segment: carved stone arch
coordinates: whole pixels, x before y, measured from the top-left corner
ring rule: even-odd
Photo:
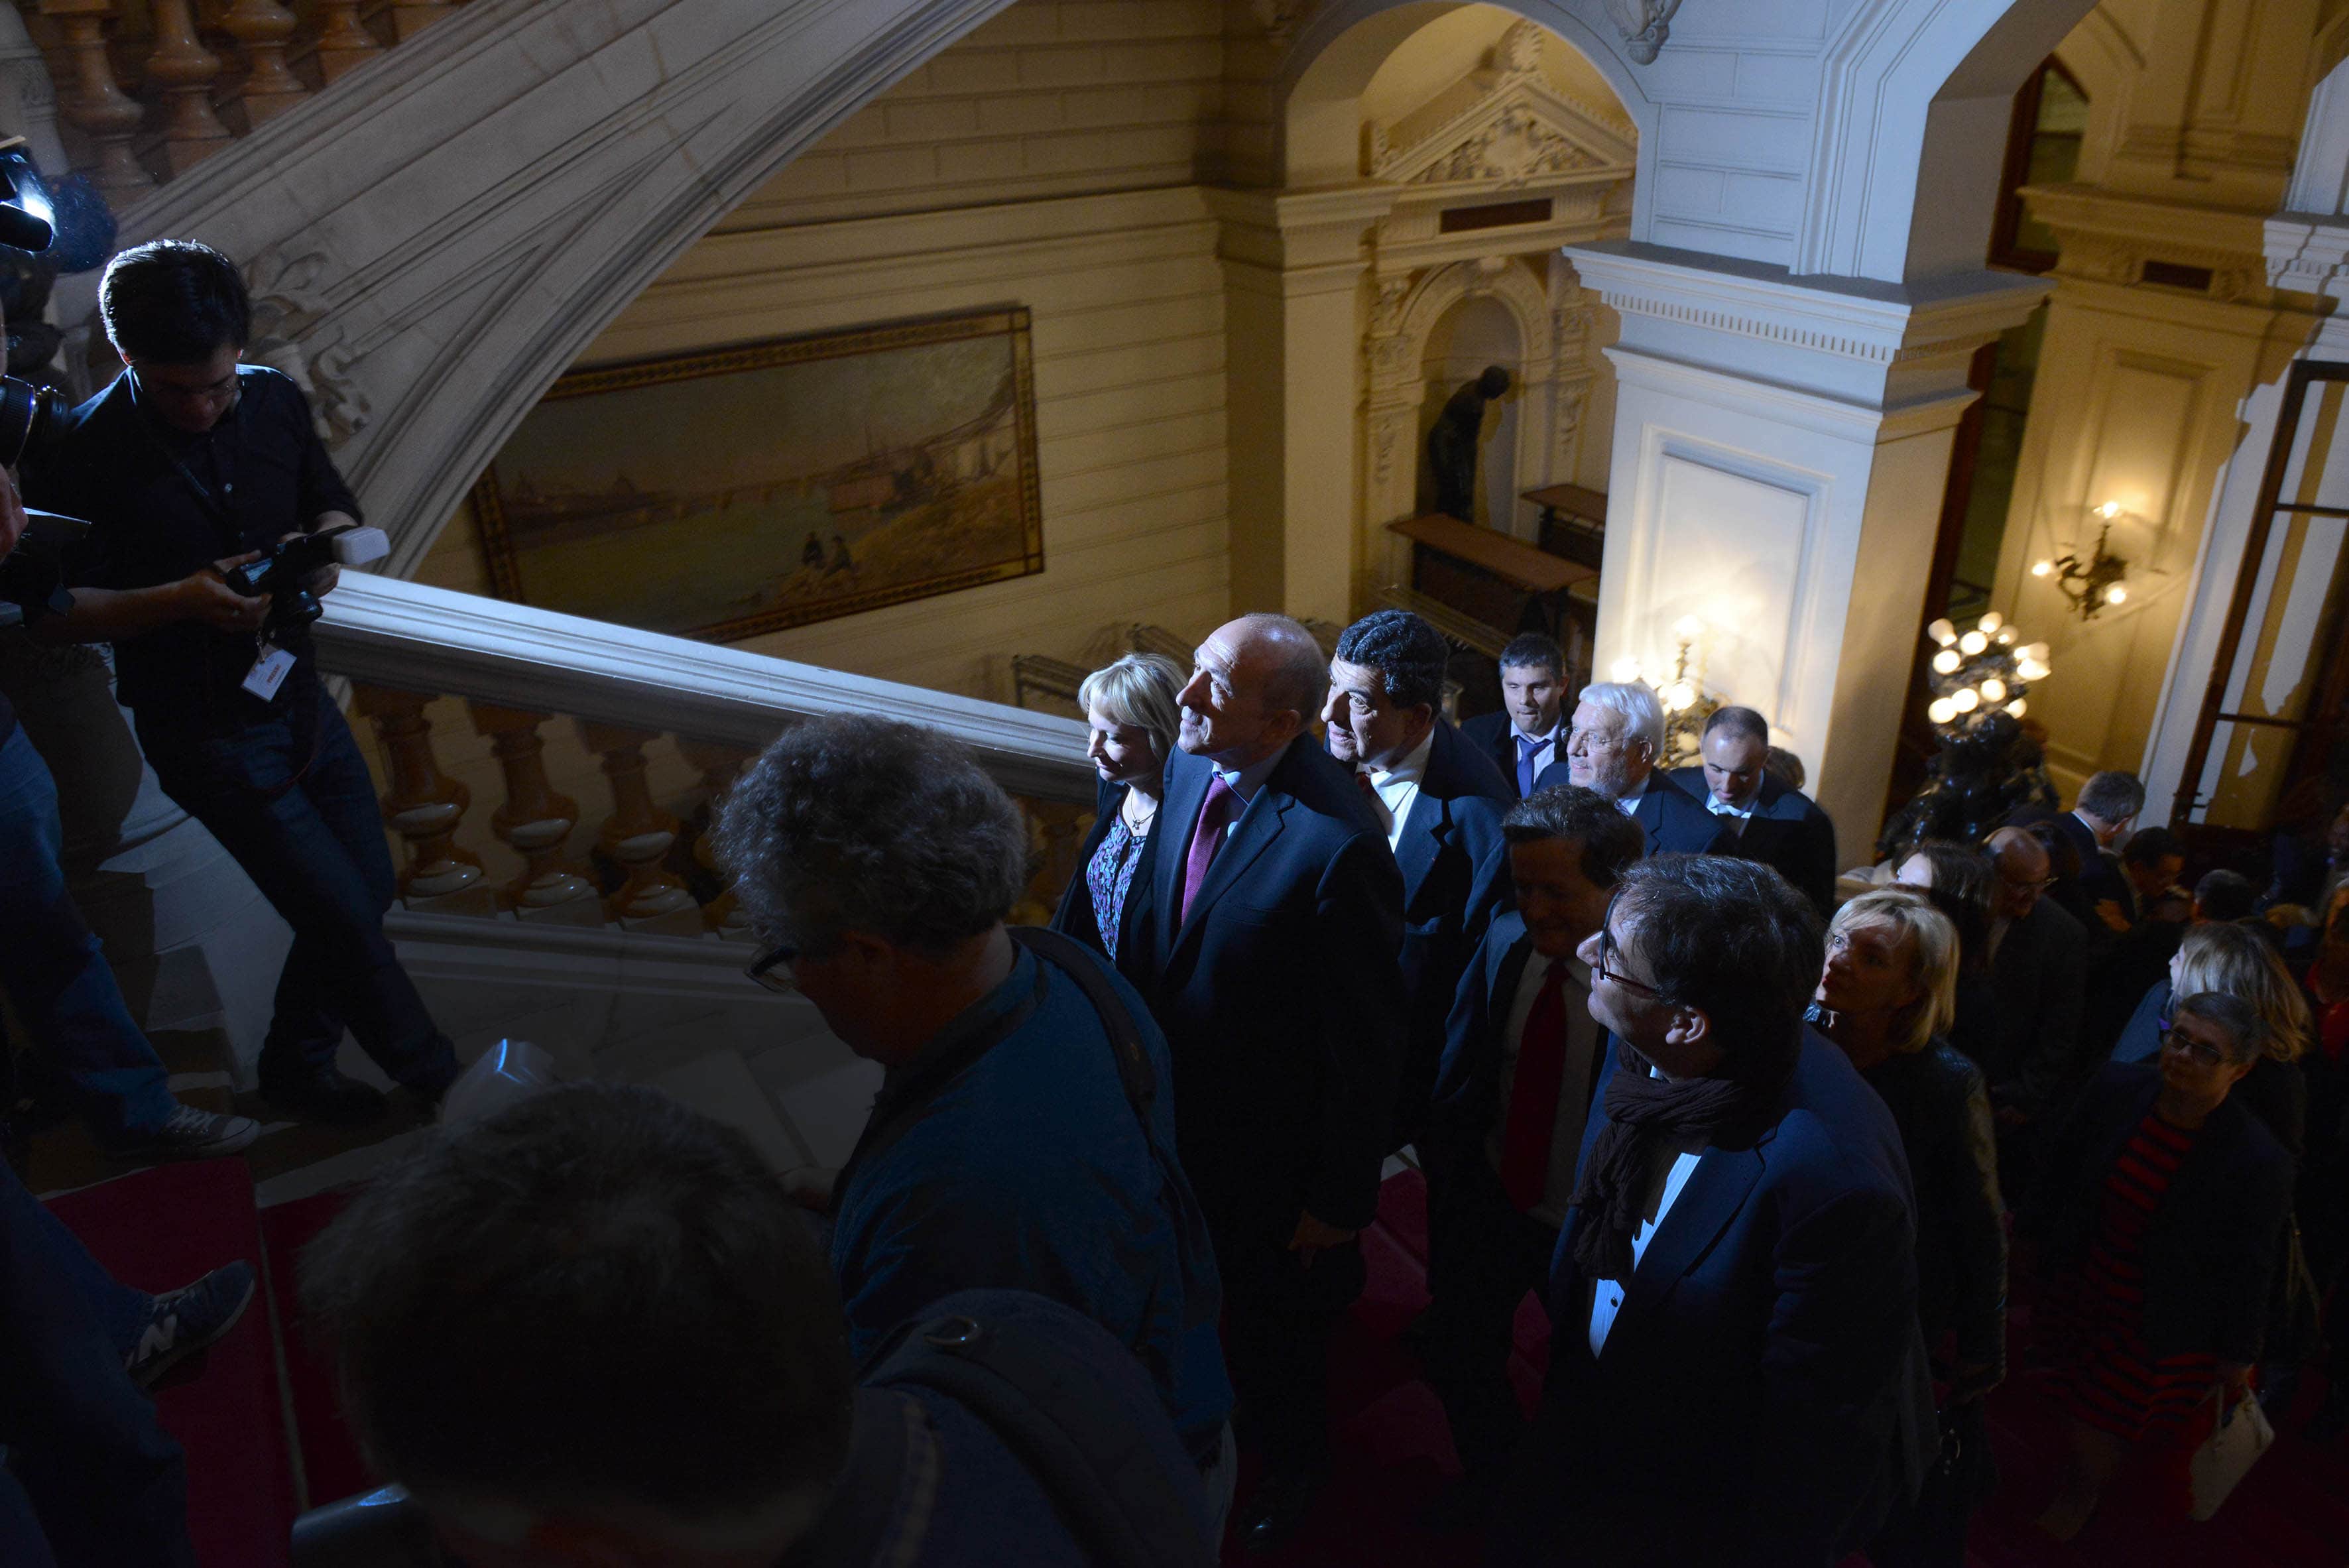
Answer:
[[[1508,257],[1485,260],[1461,262],[1431,270],[1406,298],[1398,328],[1416,364],[1445,313],[1464,298],[1490,295],[1507,307],[1516,321],[1527,353],[1525,381],[1547,380],[1554,354],[1547,291],[1524,265]]]
[[[409,573],[478,476],[548,387],[625,307],[726,212],[854,110],[1010,2],[1004,0],[475,0],[417,37],[384,53],[121,213],[124,244],[169,234],[212,242],[256,273],[299,277],[274,331],[327,401],[364,420],[336,449],[371,516],[395,534],[390,571]]]

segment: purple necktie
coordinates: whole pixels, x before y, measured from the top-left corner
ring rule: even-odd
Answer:
[[[1199,814],[1186,857],[1181,904],[1177,907],[1177,928],[1186,917],[1214,860],[1224,841],[1226,828],[1238,816],[1245,804],[1219,773],[1215,773]]]

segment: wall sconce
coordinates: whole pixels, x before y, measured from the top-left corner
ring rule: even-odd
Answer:
[[[1698,616],[1687,615],[1675,622],[1671,631],[1677,645],[1671,676],[1656,685],[1656,694],[1666,718],[1665,766],[1683,766],[1696,761],[1703,726],[1722,703],[1705,691],[1702,682],[1702,661],[1696,652],[1710,627]],[[1626,684],[1643,678],[1641,661],[1633,655],[1616,659],[1609,667],[1610,679]]]
[[[2040,560],[2030,568],[2033,578],[2053,579],[2054,584],[2074,605],[2083,621],[2094,620],[2104,608],[2124,604],[2128,597],[2126,581],[2129,562],[2112,554],[2106,547],[2111,523],[2127,514],[2120,502],[2109,500],[2091,510],[2090,514],[2102,521],[2092,555],[2084,562],[2075,551],[2051,560]]]
[[[1938,728],[1954,736],[1992,715],[2002,712],[2019,719],[2027,713],[2026,695],[2031,685],[2051,676],[2046,643],[2021,644],[2017,631],[1993,612],[1962,633],[1947,618],[1934,621],[1926,634],[1940,648],[1930,662],[1930,685],[1935,696],[1926,710],[1929,720]]]

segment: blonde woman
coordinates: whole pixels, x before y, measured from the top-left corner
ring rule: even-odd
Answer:
[[[1889,887],[1860,895],[1839,907],[1828,927],[1824,970],[1811,1014],[1813,1024],[1844,1051],[1892,1111],[1910,1165],[1916,1197],[1920,1318],[1938,1377],[1953,1387],[1941,1421],[1964,1445],[1982,1441],[1980,1399],[2003,1377],[2007,1258],[1992,1118],[1980,1070],[1943,1037],[1954,1012],[1960,940],[1954,924],[1920,892]],[[1950,1512],[1898,1511],[1869,1553],[1880,1566],[1962,1561],[1964,1532],[1949,1532]]]
[[[2149,988],[2111,1053],[2114,1061],[2153,1063],[2172,1024],[2175,998],[2209,992],[2233,996],[2249,1005],[2262,1021],[2266,1043],[2261,1061],[2233,1089],[2234,1098],[2269,1128],[2296,1163],[2304,1151],[2307,1093],[2299,1061],[2313,1037],[2313,1019],[2302,992],[2261,927],[2227,922],[2203,922],[2189,927],[2170,964],[2168,975]]]
[[[1091,674],[1080,686],[1079,702],[1086,710],[1089,731],[1087,755],[1097,769],[1097,819],[1081,851],[1078,867],[1052,923],[1053,928],[1097,948],[1115,964],[1137,916],[1149,906],[1146,849],[1160,807],[1164,763],[1174,748],[1181,717],[1175,697],[1187,676],[1175,661],[1160,655],[1133,653]]]

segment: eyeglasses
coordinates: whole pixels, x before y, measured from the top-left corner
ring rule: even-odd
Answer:
[[[2029,881],[2013,880],[2002,876],[1999,879],[2002,886],[2014,892],[2042,892],[2054,885],[2060,879],[2053,874],[2044,878]]]
[[[2174,1026],[2164,1031],[2161,1040],[2163,1050],[2179,1052],[2199,1065],[2206,1068],[2219,1066],[2228,1058],[2225,1052],[2191,1037]]]
[[[801,951],[793,944],[776,944],[766,951],[743,970],[746,976],[767,991],[778,994],[791,994],[797,990],[796,978],[792,967]]]
[[[1612,913],[1620,894],[1619,889],[1611,896],[1599,933],[1599,961],[1596,968],[1596,977],[1632,992],[1658,1000],[1662,999],[1662,994],[1658,988],[1630,977],[1611,965],[1619,952],[1611,934]]]

